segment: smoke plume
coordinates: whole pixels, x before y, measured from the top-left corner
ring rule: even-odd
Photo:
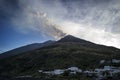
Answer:
[[[74,36],[88,40],[99,44],[103,44],[105,45],[118,47],[120,48],[120,5],[119,6],[120,0],[17,0],[17,5],[19,8],[19,10],[15,10],[15,11],[14,15],[10,18],[12,23],[14,26],[14,28],[22,32],[23,33],[28,33],[32,31],[34,32],[38,32],[43,35],[54,37],[56,39],[58,39],[66,35],[66,34],[70,34]]]

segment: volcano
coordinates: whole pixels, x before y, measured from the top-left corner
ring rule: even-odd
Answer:
[[[89,41],[82,39],[69,35],[66,36],[57,41],[55,41],[49,44],[43,45],[39,47],[19,53],[20,54],[15,53],[17,55],[8,56],[4,58],[0,59],[0,75],[6,75],[17,76],[26,74],[35,75],[33,76],[40,74],[35,71],[37,71],[41,69],[46,70],[60,69],[60,68],[64,69],[72,66],[76,66],[82,69],[88,69],[97,67],[101,67],[101,65],[99,63],[100,60],[107,60],[116,59],[120,59],[120,49],[103,45],[96,44]],[[14,52],[12,51],[13,53],[16,52],[18,51],[15,51],[21,48],[16,48],[18,49],[14,49]],[[20,47],[26,49],[25,46],[24,47]],[[5,53],[1,54],[4,55]],[[9,54],[8,52],[7,54]]]

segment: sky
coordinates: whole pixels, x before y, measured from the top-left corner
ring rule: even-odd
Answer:
[[[113,46],[119,48],[120,48],[120,4],[119,6],[120,0],[0,0],[0,52],[4,52],[24,45],[35,43],[40,43],[49,40],[58,40],[63,37],[69,34],[83,39],[88,40],[95,43],[109,46]]]

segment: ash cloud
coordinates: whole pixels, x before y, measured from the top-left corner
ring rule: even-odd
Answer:
[[[13,24],[14,24],[18,27],[15,29],[18,29],[22,31],[24,33],[29,33],[29,31],[37,31],[41,33],[41,35],[45,35],[53,37],[56,39],[60,39],[60,38],[65,36],[67,34],[65,33],[61,30],[60,29],[59,25],[56,25],[58,24],[54,22],[48,15],[48,12],[47,14],[45,10],[44,12],[44,8],[46,8],[46,6],[43,2],[44,1],[38,0],[34,1],[30,0],[25,0],[27,1],[19,1],[19,4],[22,9],[22,13],[19,16],[11,18]],[[46,9],[48,10],[50,9]],[[48,5],[47,7],[48,8]]]
[[[18,2],[14,3],[15,4],[17,4],[13,7],[17,6],[16,8],[12,9],[6,6],[7,7],[2,7],[2,10],[7,9],[8,9],[8,12],[4,11],[1,12],[8,13],[9,11],[11,15],[12,12],[11,11],[15,10],[10,18],[11,23],[15,26],[14,28],[22,32],[23,33],[28,33],[32,31],[38,32],[43,35],[51,36],[57,39],[58,39],[68,34],[82,38],[99,44],[102,44],[110,46],[114,46],[120,48],[120,42],[119,44],[120,38],[120,4],[119,6],[120,0],[33,0],[15,0]],[[13,4],[9,3],[12,5],[14,5]],[[8,0],[11,1],[13,1],[12,0]],[[2,1],[4,0],[0,0]]]

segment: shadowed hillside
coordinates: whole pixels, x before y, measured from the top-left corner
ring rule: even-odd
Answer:
[[[92,43],[93,42],[86,41],[69,35],[59,40],[58,41],[48,45],[40,47],[41,48],[25,52],[24,53],[9,57],[5,58],[0,60],[0,75],[5,75],[14,76],[30,74],[28,75],[34,75],[38,74],[37,71],[41,69],[46,70],[50,70],[62,68],[62,69],[67,68],[71,66],[76,66],[82,69],[91,69],[96,67],[100,67],[103,66],[99,64],[99,61],[103,59],[108,60],[115,58],[116,59],[120,59],[120,50],[116,48],[112,47],[105,46]]]

